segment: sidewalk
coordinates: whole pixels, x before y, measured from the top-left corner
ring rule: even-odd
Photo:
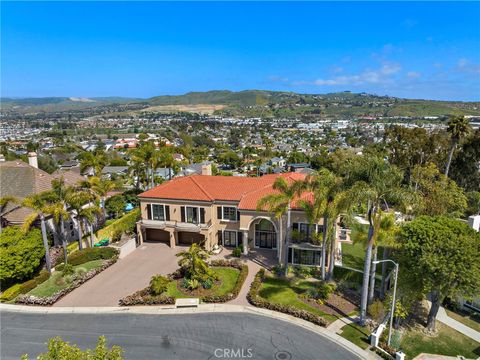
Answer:
[[[359,319],[358,316],[354,316],[356,317],[346,317],[338,319],[332,323],[327,326],[327,329],[335,333],[340,334],[341,332],[340,330],[345,326],[352,323],[356,323]]]
[[[477,331],[448,316],[448,315],[443,307],[440,307],[437,316],[437,320],[450,327],[461,333],[466,336],[480,343],[480,332]]]

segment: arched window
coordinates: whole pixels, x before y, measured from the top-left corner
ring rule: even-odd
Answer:
[[[276,233],[275,228],[272,222],[266,219],[261,219],[255,226],[255,246],[260,248],[264,248],[273,249],[277,247],[276,240]]]

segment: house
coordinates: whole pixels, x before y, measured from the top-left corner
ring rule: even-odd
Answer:
[[[176,176],[187,176],[195,174],[211,175],[212,171],[211,167],[212,163],[208,161],[203,161],[205,162],[191,164],[187,166],[177,173]]]
[[[113,176],[111,175],[118,176],[124,176],[128,174],[128,166],[105,166],[102,170],[102,176],[109,179]]]
[[[30,195],[52,189],[52,180],[62,178],[67,185],[74,185],[84,179],[80,174],[71,170],[58,170],[51,175],[38,168],[37,154],[31,151],[28,155],[29,164],[20,160],[10,161],[5,161],[3,157],[0,158],[0,197],[11,196],[21,200]],[[15,203],[10,203],[2,211],[0,218],[2,226],[17,225],[23,224],[25,219],[33,212],[33,210]],[[78,235],[74,221],[66,221],[65,225],[67,241],[72,241],[78,239]],[[52,232],[53,226],[51,220],[47,220],[47,225]]]
[[[194,175],[175,178],[139,195],[141,210],[141,220],[136,224],[140,242],[163,242],[172,247],[197,243],[201,244],[209,251],[216,245],[231,247],[242,246],[245,254],[252,249],[260,249],[273,252],[278,261],[283,262],[287,253],[289,264],[320,266],[321,256],[321,246],[319,240],[323,229],[322,222],[315,224],[309,224],[306,213],[299,207],[297,198],[292,204],[291,219],[291,227],[288,232],[291,239],[288,249],[286,249],[285,240],[287,224],[285,215],[280,220],[267,210],[257,210],[257,202],[266,195],[274,193],[273,184],[278,177],[283,177],[289,182],[305,179],[305,175],[294,173],[264,175],[260,177],[234,177],[226,176]],[[312,195],[307,193],[301,197],[308,200]]]
[[[307,163],[290,163],[286,165],[287,170],[293,172],[299,172],[305,169],[309,169],[310,167],[311,166]]]
[[[273,167],[279,167],[284,168],[286,164],[286,160],[282,157],[273,157],[273,158],[269,160],[268,165],[269,165]]]

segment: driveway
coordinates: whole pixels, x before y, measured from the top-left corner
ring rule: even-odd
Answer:
[[[183,247],[176,247],[174,250],[167,245],[162,243],[144,243],[131,254],[108,268],[58,301],[54,306],[74,306],[87,307],[92,306],[96,307],[101,306],[118,306],[118,300],[139,290],[145,288],[149,283],[151,276],[156,274],[160,274],[164,275],[172,272],[179,267],[177,264],[178,258],[174,255],[183,250]]]

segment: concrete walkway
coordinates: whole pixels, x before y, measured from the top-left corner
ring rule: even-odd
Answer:
[[[448,315],[443,307],[440,307],[437,316],[437,320],[450,327],[461,333],[466,336],[480,343],[480,332],[477,331],[452,318],[448,316]]]
[[[350,317],[346,317],[338,319],[337,320],[327,326],[327,329],[335,333],[339,334],[343,331],[340,330],[345,326],[349,324],[358,322],[359,318],[357,317],[352,318]]]

